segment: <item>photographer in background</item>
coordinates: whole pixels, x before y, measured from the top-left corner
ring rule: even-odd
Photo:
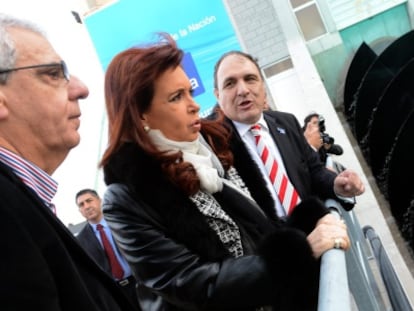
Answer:
[[[334,144],[334,138],[325,133],[325,119],[320,115],[316,113],[312,113],[305,117],[303,127],[304,135],[307,141],[312,148],[319,153],[322,162],[326,163],[327,158],[327,154],[342,155],[344,151],[340,145]]]

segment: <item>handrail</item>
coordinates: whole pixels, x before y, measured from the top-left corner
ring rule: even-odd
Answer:
[[[344,250],[336,249],[327,250],[322,256],[321,261],[318,307],[318,311],[347,311],[351,310],[348,283],[345,254]],[[330,199],[325,202],[325,205],[335,217],[340,218],[340,204],[336,201]]]
[[[343,218],[348,227],[348,231],[352,244],[351,248],[346,252],[341,250],[333,249],[324,253],[321,259],[318,311],[351,311],[351,301],[359,310],[368,311],[388,311],[390,302],[393,311],[413,311],[413,306],[406,295],[391,263],[379,238],[372,227],[366,226],[362,229],[353,211],[344,212],[338,201],[327,200],[324,205],[330,209],[332,214]],[[384,294],[380,289],[369,261],[375,257],[381,274],[382,283],[385,287],[387,303],[384,299]],[[338,172],[342,169],[328,156],[328,160],[326,164]],[[367,240],[370,242],[368,246]]]
[[[380,239],[373,228],[367,225],[363,227],[363,231],[365,236],[368,240],[374,253],[376,259],[379,267],[383,282],[386,288],[392,307],[394,311],[412,311],[413,309],[393,267],[391,262],[388,257]]]
[[[375,276],[370,262],[373,258],[372,252],[363,234],[362,229],[353,210],[341,214],[348,228],[348,234],[351,240],[352,244],[351,248],[347,251],[345,255],[347,263],[347,270],[350,290],[352,294],[353,299],[359,310],[370,311],[384,311],[388,310],[380,289],[379,284]]]

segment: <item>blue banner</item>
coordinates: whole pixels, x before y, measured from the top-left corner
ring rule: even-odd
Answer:
[[[173,1],[157,0],[146,1],[128,0],[119,0],[110,5],[103,8],[85,18],[85,23],[91,37],[104,70],[116,54],[130,47],[147,43],[156,40],[156,32],[167,32],[176,40],[179,47],[186,52],[183,62],[183,66],[194,88],[195,100],[201,107],[201,114],[205,114],[215,105],[216,101],[213,92],[213,77],[214,65],[220,56],[224,53],[231,50],[240,50],[240,46],[224,6],[222,0],[177,0]]]

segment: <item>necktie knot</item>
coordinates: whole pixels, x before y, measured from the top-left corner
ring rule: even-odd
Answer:
[[[96,227],[98,231],[99,231],[103,230],[103,226],[101,224],[97,224]]]
[[[256,136],[260,136],[261,126],[258,124],[254,124],[256,125],[253,125],[250,129],[253,135]]]

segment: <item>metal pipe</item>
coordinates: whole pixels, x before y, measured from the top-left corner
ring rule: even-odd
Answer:
[[[322,255],[321,260],[318,309],[318,311],[350,311],[351,309],[346,265],[345,252],[340,249],[332,249],[327,251]],[[330,199],[326,201],[325,205],[330,209],[331,213],[339,219],[340,217],[340,203]]]

